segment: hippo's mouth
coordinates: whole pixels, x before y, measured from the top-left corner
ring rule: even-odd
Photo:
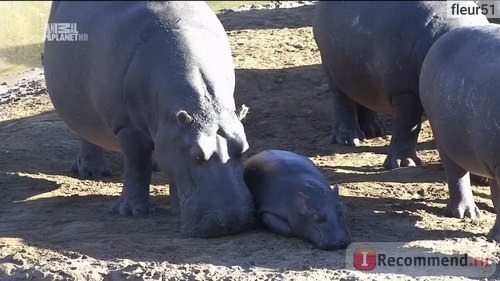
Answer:
[[[180,229],[182,233],[190,237],[208,238],[233,234],[244,231],[254,226],[252,223],[254,215],[254,204],[251,196],[243,181],[243,177],[239,178],[239,172],[234,172],[231,165],[227,167],[214,167],[206,166],[189,169],[184,175],[184,183],[176,185],[180,208]]]

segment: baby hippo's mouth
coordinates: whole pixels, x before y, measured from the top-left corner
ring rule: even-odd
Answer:
[[[325,234],[325,232],[321,230],[317,227],[313,227],[315,228],[314,232],[315,232],[314,238],[310,240],[318,249],[325,250],[334,250],[345,249],[351,242],[350,236],[347,232],[343,234],[339,235],[334,234]],[[339,237],[333,237],[335,236],[341,236]]]

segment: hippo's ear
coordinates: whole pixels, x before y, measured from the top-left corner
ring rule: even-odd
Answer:
[[[247,106],[243,104],[240,110],[239,111],[238,113],[237,111],[237,116],[240,121],[244,119],[248,113],[249,109],[249,107],[247,107]]]
[[[301,214],[307,214],[309,211],[309,197],[302,192],[298,192],[296,197],[296,201],[297,203]]]
[[[177,116],[177,120],[179,123],[180,124],[184,126],[189,126],[193,121],[193,117],[189,115],[186,111],[182,110],[181,110],[175,115]]]
[[[339,196],[339,187],[336,183],[335,185],[331,186],[330,187],[333,193],[337,196]]]

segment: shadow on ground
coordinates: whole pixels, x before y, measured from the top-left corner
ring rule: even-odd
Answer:
[[[245,269],[256,266],[274,269],[281,269],[280,259],[285,258],[288,251],[302,252],[306,255],[314,254],[310,266],[314,268],[327,268],[336,269],[344,267],[345,258],[329,264],[332,256],[344,256],[344,251],[329,252],[313,250],[311,245],[296,238],[286,238],[261,230],[256,230],[232,236],[230,240],[225,237],[206,239],[187,238],[178,232],[178,219],[169,214],[170,206],[164,196],[153,197],[153,201],[159,208],[158,214],[138,219],[107,214],[102,207],[109,205],[117,198],[106,196],[78,196],[45,198],[21,201],[4,195],[16,188],[18,194],[31,194],[31,186],[37,186],[37,193],[57,188],[51,181],[18,177],[15,186],[2,187],[2,206],[0,220],[0,237],[14,237],[24,239],[28,244],[51,249],[67,251],[75,251],[102,260],[117,259],[115,258],[148,261],[166,261],[177,264],[188,263],[207,263],[226,266],[240,266]],[[350,210],[350,226],[354,241],[411,241],[421,239],[438,240],[448,238],[471,238],[477,235],[466,231],[426,230],[415,226],[421,217],[411,214],[418,210],[435,213],[440,210],[432,210],[418,200],[404,200],[396,199],[345,197],[344,200]],[[275,259],[266,259],[267,263],[262,263],[258,257],[262,254],[275,256]],[[286,268],[292,270],[304,270],[302,263],[300,267]]]

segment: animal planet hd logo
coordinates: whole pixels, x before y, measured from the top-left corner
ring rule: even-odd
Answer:
[[[48,41],[68,41],[72,42],[79,41],[88,41],[88,34],[79,33],[76,23],[48,23],[45,34],[45,39]]]

